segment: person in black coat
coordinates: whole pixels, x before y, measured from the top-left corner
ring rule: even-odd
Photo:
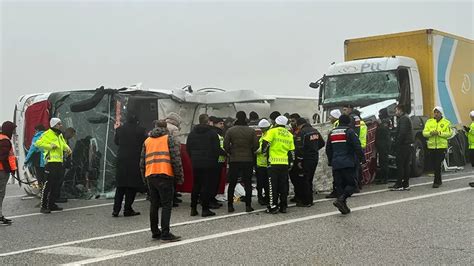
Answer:
[[[297,199],[296,207],[311,207],[313,204],[313,184],[314,174],[318,163],[319,157],[318,151],[325,146],[325,142],[318,130],[314,128],[303,118],[298,118],[296,121],[297,133],[295,136],[295,152],[296,160],[293,168],[299,173],[295,181],[295,191],[300,192]]]
[[[213,190],[212,185],[212,181],[215,180],[216,170],[218,166],[218,158],[221,150],[219,136],[209,124],[209,117],[206,113],[199,116],[199,125],[195,126],[187,138],[186,147],[188,153],[191,159],[193,171],[193,186],[191,196],[191,216],[195,216],[198,215],[197,208],[198,198],[200,198],[202,209],[201,217],[213,216],[216,214],[209,209],[209,202],[210,196]]]
[[[133,216],[141,214],[133,210],[132,205],[135,199],[136,193],[141,191],[145,191],[145,187],[140,172],[140,162],[141,150],[146,137],[146,129],[138,125],[139,121],[135,115],[128,115],[126,124],[116,129],[114,141],[117,146],[118,144],[118,152],[116,174],[116,190],[113,211],[112,215],[116,218],[119,214],[124,196],[125,195],[124,216]]]
[[[377,151],[378,157],[378,161],[380,170],[377,174],[376,181],[377,184],[387,184],[388,180],[389,169],[388,164],[390,148],[391,144],[390,129],[391,122],[387,113],[387,109],[385,108],[379,111],[379,115],[380,123],[377,127],[375,134],[375,146]]]
[[[396,108],[396,114],[398,118],[397,128],[396,129],[395,142],[393,146],[396,156],[396,161],[398,176],[397,180],[394,186],[389,188],[394,191],[398,191],[409,190],[409,179],[411,171],[410,164],[412,153],[412,148],[414,140],[411,121],[406,113],[406,109],[404,105],[399,104]]]
[[[335,187],[338,199],[333,204],[342,214],[346,214],[350,213],[350,210],[346,203],[347,198],[353,194],[357,186],[357,167],[361,162],[365,164],[365,159],[358,136],[356,134],[353,129],[349,127],[351,120],[348,115],[341,115],[339,119],[339,126],[330,131],[326,146],[326,152],[328,159],[328,165],[332,167]]]

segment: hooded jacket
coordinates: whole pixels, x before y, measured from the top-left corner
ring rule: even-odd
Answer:
[[[44,132],[45,131],[40,131],[36,132],[32,140],[32,145],[31,143],[30,148],[27,155],[25,159],[25,164],[34,165],[37,163],[36,159],[32,159],[35,158],[32,156],[37,156],[39,153],[39,167],[44,168],[45,166],[45,161],[43,156],[42,155],[44,152],[44,150],[35,146],[36,141],[41,137]]]
[[[196,125],[189,135],[187,139],[186,147],[187,151],[190,156],[192,163],[193,168],[216,168],[218,163],[218,159],[220,152],[220,143],[219,138],[217,134],[210,125]]]
[[[43,149],[43,155],[47,163],[52,162],[63,162],[64,158],[64,152],[70,149],[65,140],[60,130],[53,128],[51,128],[44,132],[41,136],[34,144],[37,148]],[[56,147],[54,149],[52,146],[53,143]]]
[[[173,136],[169,135],[167,129],[158,127],[153,129],[150,133],[149,138],[157,138],[166,135],[168,136],[168,146],[170,154],[172,168],[173,168],[174,177],[168,177],[170,178],[174,178],[178,184],[182,184],[184,181],[182,163],[180,153],[180,147],[176,145],[176,143]],[[146,151],[146,147],[144,144],[141,152],[140,167],[142,177],[145,177],[145,173],[146,167],[145,163]],[[162,175],[165,176],[167,175]]]

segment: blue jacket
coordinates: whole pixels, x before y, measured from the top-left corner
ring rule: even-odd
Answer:
[[[33,162],[30,161],[32,156],[36,153],[39,153],[40,161],[40,167],[45,167],[45,162],[43,154],[44,151],[34,145],[39,138],[41,137],[44,132],[45,131],[38,131],[34,136],[31,143],[30,148],[27,155],[25,160],[25,164],[32,165]]]
[[[328,139],[326,145],[326,152],[328,159],[328,164],[335,170],[339,169],[356,167],[360,162],[365,162],[364,156],[359,139],[353,129],[346,126],[338,126],[329,133]]]

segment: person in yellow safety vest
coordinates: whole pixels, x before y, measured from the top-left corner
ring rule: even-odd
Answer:
[[[471,123],[469,128],[465,126],[466,136],[467,134],[468,140],[468,144],[470,160],[472,166],[474,169],[474,110],[470,112]],[[470,182],[469,185],[472,187],[474,187],[474,182]]]
[[[276,125],[268,131],[265,137],[263,138],[262,149],[264,153],[268,152],[270,165],[268,172],[270,184],[269,185],[269,203],[267,212],[269,213],[276,214],[279,210],[282,214],[287,212],[287,199],[289,191],[288,170],[291,166],[294,160],[294,152],[295,148],[293,136],[286,128],[288,120],[285,116],[278,116],[275,120]],[[280,201],[278,205],[278,200]]]
[[[431,160],[434,164],[434,179],[433,188],[438,188],[441,184],[442,186],[441,168],[442,163],[445,157],[445,153],[448,147],[448,140],[452,135],[451,125],[450,121],[443,117],[443,111],[442,107],[436,106],[433,110],[434,118],[428,119],[423,130],[423,136],[428,139],[427,141],[427,145],[431,158]]]
[[[218,158],[218,162],[215,175],[212,176],[213,180],[210,180],[210,185],[213,189],[210,191],[209,208],[212,209],[218,209],[223,206],[216,198],[219,189],[221,178],[222,171],[225,166],[226,158],[226,154],[224,148],[224,120],[221,118],[213,116],[210,116],[209,119],[212,125],[212,129],[216,132],[219,138],[220,146],[220,153]]]
[[[256,153],[256,169],[257,187],[258,203],[264,206],[268,205],[269,197],[269,191],[268,166],[268,154],[263,153],[262,146],[263,140],[267,133],[271,125],[269,121],[265,119],[259,120],[258,127],[262,130],[262,135],[259,139],[259,147]]]
[[[339,126],[339,120],[338,120],[341,115],[341,111],[339,109],[335,109],[330,111],[330,115],[329,117],[330,121],[333,125],[333,128],[337,128],[335,127]]]
[[[359,139],[361,144],[361,148],[364,149],[366,148],[367,144],[367,133],[368,129],[366,123],[362,120],[360,120],[360,132]]]
[[[173,136],[169,134],[166,128],[166,123],[159,121],[156,124],[154,129],[150,132],[150,136],[144,142],[141,154],[140,167],[142,176],[146,179],[149,190],[151,202],[150,207],[150,225],[153,239],[160,239],[165,242],[170,242],[179,241],[182,237],[174,235],[170,231],[170,222],[173,198],[174,196],[175,182],[179,184],[183,184],[183,172],[180,154],[180,148],[176,143]],[[161,218],[161,231],[158,226],[159,218],[159,209],[162,205]]]
[[[11,174],[14,174],[17,169],[16,158],[13,151],[13,146],[11,140],[16,128],[16,126],[13,122],[9,121],[5,121],[2,125],[2,133],[0,133],[0,225],[11,225],[12,221],[4,217],[2,211],[2,206],[6,191],[6,186]]]
[[[41,198],[41,207],[40,212],[47,214],[52,212],[50,211],[61,211],[61,208],[55,204],[57,193],[54,193],[57,191],[64,174],[64,168],[63,163],[65,154],[70,155],[72,152],[70,148],[67,144],[64,138],[61,130],[62,126],[62,121],[58,118],[51,118],[50,123],[50,129],[46,130],[34,145],[38,148],[43,149],[45,161],[46,161],[45,170],[45,182],[43,186]]]

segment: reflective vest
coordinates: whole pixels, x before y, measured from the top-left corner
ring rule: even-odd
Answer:
[[[335,128],[339,126],[339,120],[336,120],[333,124],[333,128]]]
[[[168,141],[169,141],[168,135],[164,135],[156,138],[148,137],[144,142],[146,154],[145,155],[145,168],[146,166],[145,174],[145,178],[154,175],[163,174],[169,176],[174,176],[173,168],[172,167]]]
[[[432,118],[427,120],[423,132],[423,136],[428,139],[427,144],[428,149],[444,149],[448,148],[448,140],[452,135],[451,127],[450,125],[450,121],[444,118],[440,119],[439,123],[436,119]],[[431,131],[438,131],[438,136],[431,136]]]
[[[263,138],[266,136],[267,132],[264,132],[262,136],[260,137],[259,142],[259,148],[256,153],[256,163],[258,167],[267,167],[268,165],[268,159],[266,154],[262,153],[262,148]]]
[[[8,156],[8,160],[10,167],[11,171],[17,171],[16,158],[13,151],[13,144],[10,150]],[[6,139],[10,141],[10,140],[7,135],[0,134],[0,140],[4,140]],[[4,164],[0,163],[0,171],[3,171],[4,169],[3,165]]]
[[[290,131],[284,127],[275,127],[270,129],[267,133],[262,139],[270,143],[269,152],[269,161],[271,165],[289,165],[288,158],[288,152],[294,150],[295,148],[293,137]]]
[[[46,130],[40,138],[36,141],[34,145],[39,148],[43,150],[43,155],[47,163],[50,162],[63,162],[64,152],[69,148],[62,134],[58,134],[51,129]],[[52,148],[51,144],[55,144],[56,148]]]
[[[474,149],[474,123],[473,121],[470,125],[470,127],[469,132],[467,132],[469,147],[469,149]]]
[[[224,150],[224,137],[218,134],[221,149]],[[218,158],[218,163],[224,163],[226,159],[226,156],[224,155],[220,155]]]
[[[362,119],[360,122],[360,131],[359,138],[361,145],[362,149],[365,149],[367,144],[367,131],[368,129],[366,124]]]

